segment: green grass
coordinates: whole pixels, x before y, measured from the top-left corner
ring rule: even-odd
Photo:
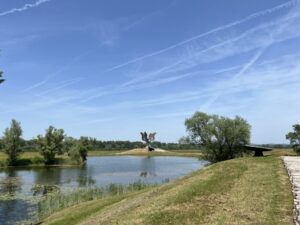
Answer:
[[[71,207],[71,212],[68,210],[62,210],[62,211],[55,214],[54,214],[46,219],[43,224],[59,225],[66,224],[75,224],[83,220],[94,213],[100,211],[109,206],[119,202],[125,199],[129,199],[134,197],[141,193],[145,192],[147,190],[141,190],[143,191],[139,191],[111,197],[107,197],[100,200],[97,200],[85,202],[79,205],[78,205]]]
[[[181,149],[183,150],[169,150],[166,152],[149,152],[135,153],[131,153],[125,154],[123,155],[142,156],[176,156],[195,157],[200,157],[201,155],[201,154],[200,150],[187,150]],[[114,156],[119,155],[120,157],[120,153],[126,153],[127,151],[104,151],[100,150],[98,151],[90,151],[88,155],[91,156]]]
[[[38,152],[22,152],[19,157],[17,161],[15,166],[45,166],[43,156]],[[72,160],[66,155],[60,155],[56,157],[56,160],[54,166],[56,165],[73,166],[77,164],[74,160]],[[7,167],[7,162],[6,164],[7,156],[5,153],[1,152],[0,153],[0,168],[3,167],[1,168]]]
[[[23,152],[25,153],[21,153],[16,165],[17,166],[21,166],[36,165],[40,165],[44,164],[44,161],[42,156],[37,152]],[[0,169],[1,167],[5,167],[7,166],[6,164],[7,156],[5,153],[1,152],[0,153]]]
[[[201,157],[202,155],[200,150],[170,150],[166,152],[150,152],[134,154],[127,154],[125,155],[144,156],[172,156],[195,157]],[[40,166],[44,165],[44,161],[42,157],[39,152],[25,152],[21,153],[16,166]],[[118,156],[125,151],[115,151],[110,150],[102,151],[89,151],[88,156]],[[272,155],[276,156],[285,155],[296,155],[292,149],[277,149],[272,151],[263,153],[266,155]],[[76,162],[72,161],[67,155],[58,155],[56,163],[58,165],[76,165]],[[7,156],[2,152],[0,152],[0,168],[6,167],[6,162]]]
[[[264,155],[269,156],[269,155],[276,156],[296,156],[296,153],[292,150],[294,149],[275,149],[271,151],[264,152]]]
[[[230,160],[214,164],[191,174],[181,179],[173,181],[163,185],[126,196],[110,198],[103,200],[92,201],[87,204],[81,204],[64,210],[48,218],[43,222],[46,224],[75,224],[79,223],[84,224],[151,224],[156,225],[175,224],[195,224],[199,225],[203,224],[216,225],[289,225],[293,225],[293,199],[287,173],[283,166],[281,159],[277,156],[286,152],[273,151],[269,156],[256,158],[252,157],[248,157]]]
[[[44,161],[42,155],[38,152],[22,152],[17,162],[16,166],[42,166],[44,165]],[[200,157],[202,153],[198,150],[177,150],[175,151],[169,151],[165,153],[157,152],[149,152],[141,154],[130,154],[128,155],[145,156],[175,156],[196,157]],[[120,156],[119,154],[125,151],[112,151],[108,150],[104,151],[100,150],[102,151],[90,151],[88,152],[88,156],[94,157],[95,156]],[[70,159],[67,155],[60,155],[56,157],[56,161],[55,165],[62,165],[66,166],[71,165],[76,165],[75,161]],[[0,152],[0,168],[7,167],[6,163],[7,155],[2,152]]]
[[[73,191],[69,193],[65,193],[65,194],[55,191],[45,196],[38,204],[38,215],[39,221],[46,217],[58,211],[71,206],[81,203],[98,199],[102,199],[111,196],[120,196],[125,195],[129,193],[135,192],[147,188],[155,186],[151,185],[144,184],[140,182],[136,182],[126,186],[118,184],[111,184],[104,188],[93,187],[87,188],[80,188]]]
[[[90,157],[97,156],[113,156],[117,154],[117,153],[121,153],[123,151],[109,150],[100,150],[98,151],[90,151],[88,152],[88,156],[92,156]]]

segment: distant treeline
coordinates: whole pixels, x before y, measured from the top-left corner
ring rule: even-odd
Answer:
[[[90,138],[90,143],[93,147],[94,152],[99,150],[99,151],[103,150],[107,151],[112,150],[128,150],[136,148],[144,148],[145,146],[146,145],[142,142],[138,141],[133,142],[131,141],[102,141],[92,138]],[[171,143],[157,142],[153,142],[152,145],[153,147],[168,150],[180,150],[184,149],[188,150],[195,149],[200,149],[199,145],[193,144],[187,144]],[[28,140],[23,140],[22,147],[22,151],[39,151],[36,139],[32,139]],[[68,143],[69,142],[75,142],[79,140],[72,138],[67,138]],[[2,143],[0,138],[0,149],[2,149]]]
[[[145,147],[145,143],[138,141],[133,142],[131,141],[104,141],[98,140],[94,138],[89,139],[94,151],[99,151],[103,150],[107,151],[112,150],[128,150],[136,148],[143,148]],[[157,142],[153,142],[152,144],[155,148],[159,148],[167,150],[183,150],[200,149],[200,146],[192,143],[173,143]],[[36,139],[32,139],[28,140],[23,140],[22,147],[22,151],[39,151]],[[275,149],[288,148],[292,148],[292,146],[288,144],[262,144],[259,146],[267,147]],[[73,141],[75,142],[79,140],[72,138],[68,138],[69,141]],[[0,138],[0,149],[2,149],[2,142]]]
[[[293,146],[289,144],[263,144],[260,146],[276,149],[281,149],[292,148]]]

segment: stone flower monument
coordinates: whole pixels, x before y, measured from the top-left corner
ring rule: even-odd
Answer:
[[[156,132],[147,134],[147,132],[140,132],[142,140],[143,141],[146,143],[146,147],[148,150],[149,151],[153,151],[156,149],[151,146],[151,141],[152,143],[155,139]]]

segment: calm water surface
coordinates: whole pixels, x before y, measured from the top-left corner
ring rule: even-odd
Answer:
[[[74,190],[74,188],[95,186],[100,187],[105,187],[110,184],[121,184],[125,185],[136,182],[141,182],[151,184],[159,184],[185,175],[206,165],[206,161],[190,157],[169,157],[165,156],[156,157],[128,156],[108,156],[104,157],[88,157],[87,164],[82,167],[47,167],[4,169],[0,170],[0,225],[18,224],[17,221],[28,220],[33,213],[35,198],[33,188],[36,185],[56,185],[62,191]]]

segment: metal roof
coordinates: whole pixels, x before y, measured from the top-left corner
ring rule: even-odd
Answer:
[[[266,147],[255,145],[245,145],[244,147],[250,150],[256,151],[255,150],[267,151],[271,151],[273,149],[271,148]]]

